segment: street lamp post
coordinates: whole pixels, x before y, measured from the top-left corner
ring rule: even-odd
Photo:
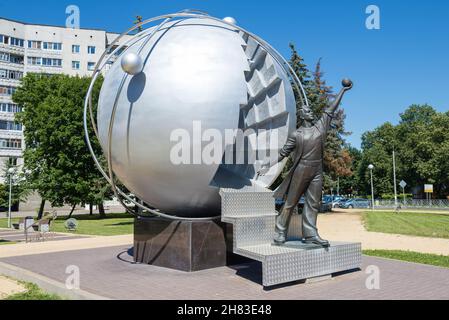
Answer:
[[[373,173],[374,165],[370,164],[368,167],[369,171],[370,169],[371,184],[371,188],[372,204],[372,210],[374,210],[374,195],[373,178]]]
[[[395,155],[395,151],[393,148],[393,155],[392,153],[393,161],[393,172],[394,194],[395,208],[397,211],[398,207],[398,203],[397,190],[396,171],[396,166]]]
[[[10,168],[8,169],[9,183],[9,193],[8,212],[8,228],[11,228],[12,225],[11,220],[11,209],[12,203],[11,205],[12,199],[12,177],[15,171],[15,169],[14,168]]]

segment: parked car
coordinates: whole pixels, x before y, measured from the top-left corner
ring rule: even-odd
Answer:
[[[342,208],[344,204],[348,201],[349,201],[349,199],[343,198],[333,203],[333,207],[336,208]]]
[[[325,195],[323,198],[323,202],[331,202],[332,204],[332,208],[338,208],[340,203],[346,201],[347,199],[342,196],[338,195]]]
[[[333,202],[331,201],[326,201],[323,199],[321,203],[320,209],[320,213],[327,213],[332,211],[333,207]]]
[[[371,202],[367,199],[357,198],[355,199],[351,199],[342,204],[341,203],[341,208],[347,209],[360,208],[370,208],[371,204]]]

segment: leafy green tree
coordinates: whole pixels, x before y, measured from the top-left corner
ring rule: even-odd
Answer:
[[[357,171],[361,189],[365,193],[370,194],[369,174],[368,165],[372,163],[375,167],[374,174],[374,184],[376,196],[387,196],[393,192],[393,177],[392,154],[394,148],[396,154],[397,174],[397,182],[404,179],[408,184],[408,191],[414,191],[419,194],[422,190],[425,183],[434,183],[435,197],[446,197],[449,192],[449,166],[447,161],[449,152],[449,114],[438,112],[429,105],[411,105],[401,116],[400,123],[395,126],[390,123],[386,123],[372,131],[366,132],[362,137],[362,145],[363,155]]]
[[[12,185],[11,200],[12,206],[16,205],[26,200],[30,193],[30,186],[25,177],[23,173],[19,173],[13,165],[12,165],[8,159],[4,164],[4,172],[2,177],[5,184],[0,184],[0,207],[5,208],[9,208],[9,187],[10,179],[12,179]],[[9,174],[9,169],[13,168],[15,173]]]
[[[425,183],[432,183],[435,187],[435,195],[439,197],[447,196],[448,192],[449,180],[448,158],[449,150],[449,118],[447,113],[439,113],[428,105],[411,105],[401,116],[401,121],[397,128],[398,132],[398,140],[400,147],[400,152],[398,156],[403,164],[401,169],[401,173],[404,178],[410,185],[422,187]]]
[[[390,193],[393,189],[393,178],[392,153],[396,143],[397,130],[392,124],[388,122],[370,132],[367,132],[362,135],[362,144],[363,156],[358,168],[357,167],[357,172],[360,183],[360,193],[367,195],[371,194],[370,173],[368,167],[370,164],[374,165],[373,177],[374,185],[374,192],[376,196],[386,193]],[[402,166],[398,160],[398,168]]]
[[[47,200],[54,206],[61,206],[67,204],[74,206],[78,204],[95,203],[102,207],[102,202],[108,190],[106,183],[96,168],[85,143],[83,127],[83,112],[84,98],[90,83],[90,78],[71,77],[64,75],[55,75],[49,76],[34,74],[29,74],[22,79],[22,86],[14,93],[13,100],[24,107],[22,112],[16,117],[25,127],[24,134],[26,146],[24,154],[25,168],[30,171],[29,179],[32,186],[42,198]],[[97,81],[93,93],[94,105],[98,99],[99,91],[102,81]],[[97,153],[101,154],[99,144],[94,142],[93,146]],[[100,214],[104,214],[104,210],[100,210]]]
[[[360,163],[362,159],[362,153],[360,150],[349,145],[348,144],[345,148],[349,154],[351,160],[350,165],[351,171],[351,175],[341,176],[339,180],[340,190],[340,194],[347,195],[359,195],[360,190],[364,190],[364,182],[360,181],[359,176],[357,173],[360,166]],[[365,191],[363,191],[362,194],[365,195]]]

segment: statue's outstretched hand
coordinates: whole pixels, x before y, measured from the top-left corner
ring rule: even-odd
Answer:
[[[352,89],[353,87],[353,82],[349,79],[345,79],[342,81],[343,89],[344,91],[348,91]]]
[[[258,171],[259,172],[257,172],[259,176],[264,176],[270,169],[270,164],[269,160],[265,162],[264,162],[261,167]]]

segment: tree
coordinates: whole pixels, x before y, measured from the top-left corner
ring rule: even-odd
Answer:
[[[33,187],[40,195],[54,206],[71,205],[90,203],[101,204],[109,189],[105,181],[96,168],[85,142],[83,124],[83,112],[84,98],[90,83],[90,78],[71,77],[64,75],[55,75],[49,76],[34,74],[27,74],[22,81],[22,85],[15,93],[12,100],[23,106],[23,111],[17,117],[18,121],[22,122],[25,129],[24,133],[26,148],[24,152],[25,168],[30,171],[29,180]],[[99,91],[102,81],[96,83],[93,93],[94,105],[98,99]],[[97,153],[101,154],[99,144],[93,141],[93,146]]]
[[[343,137],[349,134],[344,129],[344,123],[345,117],[343,109],[339,109],[335,117],[332,122],[332,126],[329,132],[325,148],[324,159],[325,178],[324,183],[325,189],[330,189],[335,183],[336,177],[344,177],[352,175],[351,166],[351,155],[345,147],[345,142]],[[294,44],[290,43],[291,55],[289,63],[301,82],[303,86],[310,104],[317,118],[321,116],[323,111],[328,105],[334,96],[332,87],[328,86],[323,78],[324,74],[321,69],[321,59],[316,63],[315,71],[311,73],[300,54],[298,52]],[[299,98],[299,94],[293,86],[297,103],[296,108],[299,115],[299,110],[302,106]],[[297,118],[297,127],[301,126],[301,119]],[[289,160],[286,170],[292,165]]]
[[[415,195],[422,195],[424,183],[433,183],[436,197],[446,197],[449,192],[449,167],[447,159],[449,152],[449,113],[439,113],[429,105],[411,105],[401,116],[400,123],[396,126],[389,123],[384,124],[374,130],[364,133],[362,137],[362,158],[357,172],[358,178],[361,182],[361,189],[368,194],[370,186],[367,166],[372,163],[375,167],[374,176],[374,184],[376,196],[387,195],[393,193],[393,179],[392,156],[393,148],[396,152],[397,176],[399,181],[403,179],[408,183],[409,188],[414,188]]]
[[[360,182],[359,175],[357,174],[360,163],[362,159],[362,152],[356,148],[346,145],[345,150],[350,156],[351,160],[350,165],[351,171],[351,175],[344,176],[340,177],[340,194],[350,195],[358,194],[360,190],[364,190],[364,186],[363,188],[360,186],[365,184]]]
[[[306,95],[309,96],[308,91],[310,87],[310,72],[307,67],[307,66],[304,62],[304,60],[299,54],[294,44],[290,42],[289,46],[291,50],[291,57],[289,62],[293,70],[298,77],[306,92]],[[296,86],[292,85],[296,100],[296,110],[299,115],[299,111],[302,106],[299,98],[301,93],[297,92]],[[301,121],[298,116],[297,121],[297,127],[301,126]]]
[[[9,187],[10,179],[12,179],[12,183],[11,202],[12,206],[19,204],[21,202],[26,200],[30,193],[30,187],[24,176],[24,174],[20,174],[8,159],[6,162],[5,160],[4,172],[2,177],[5,182],[4,184],[0,184],[0,207],[5,208],[9,208]],[[9,171],[10,168],[14,169],[14,173],[10,174]]]
[[[374,191],[376,196],[381,196],[382,194],[389,193],[393,190],[393,178],[392,153],[396,143],[397,130],[392,124],[387,122],[371,132],[367,132],[362,135],[362,146],[363,154],[357,174],[358,174],[361,188],[360,192],[366,195],[371,194],[370,173],[368,167],[370,164],[374,164],[375,169],[373,177],[374,185]],[[398,161],[398,169],[402,164]]]
[[[397,127],[399,140],[400,150],[399,157],[404,165],[401,171],[402,176],[412,185],[422,188],[425,183],[432,183],[435,187],[435,195],[441,197],[448,195],[449,177],[449,173],[447,159],[449,152],[449,133],[447,129],[449,124],[449,118],[447,114],[443,113],[439,113],[429,105],[411,105],[401,116],[401,121]]]
[[[345,146],[344,136],[351,134],[344,130],[344,123],[345,117],[344,110],[340,108],[335,114],[327,137],[324,154],[324,170],[326,177],[324,187],[328,190],[335,187],[336,181],[339,177],[346,177],[352,175],[351,166],[351,156]],[[325,109],[330,103],[335,96],[333,92],[332,87],[328,86],[323,78],[324,74],[321,69],[321,59],[319,59],[316,65],[313,75],[313,81],[310,82],[308,90],[308,97],[316,117],[320,117]]]

